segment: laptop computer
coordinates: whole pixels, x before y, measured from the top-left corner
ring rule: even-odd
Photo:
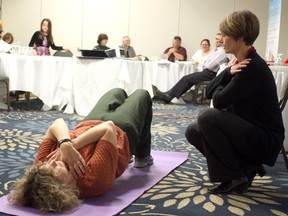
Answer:
[[[101,59],[106,58],[121,57],[125,57],[125,53],[123,49],[119,49],[119,54],[117,55],[116,49],[110,49],[103,51],[105,50],[93,50],[79,49],[80,53],[81,51],[82,56],[78,56],[78,57],[83,58],[92,58]]]
[[[83,55],[78,57],[85,58],[89,58],[102,59],[107,58],[109,57],[105,51],[103,50],[91,50],[79,49],[79,50],[81,53]]]

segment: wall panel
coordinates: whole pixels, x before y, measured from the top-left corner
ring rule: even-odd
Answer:
[[[267,37],[268,23],[269,0],[254,1],[248,0],[235,0],[235,10],[246,9],[248,9],[254,13],[258,18],[260,22],[260,33],[254,45],[257,50],[258,53],[264,58],[265,58],[266,46]]]
[[[268,19],[268,10],[269,0],[218,0],[216,1],[208,0],[106,0],[24,0],[2,0],[2,18],[5,30],[13,33],[15,37],[15,41],[20,41],[23,45],[27,45],[33,33],[40,28],[40,22],[44,16],[51,19],[53,24],[53,32],[55,43],[71,49],[74,53],[77,48],[83,48],[92,49],[97,43],[97,38],[100,32],[106,33],[109,37],[108,47],[113,48],[121,44],[123,35],[130,35],[132,43],[138,54],[142,54],[149,57],[154,56],[158,56],[166,48],[171,45],[171,42],[174,35],[180,35],[183,40],[183,45],[187,48],[189,59],[192,55],[199,47],[200,40],[204,38],[210,39],[213,47],[215,34],[218,30],[219,22],[229,13],[236,9],[249,9],[256,13],[260,20],[261,24],[261,33],[255,45],[260,55],[265,56],[266,38]]]
[[[83,47],[88,49],[92,49],[97,43],[97,38],[100,33],[106,33],[109,39],[107,46],[111,48],[114,48],[118,46],[122,43],[122,37],[128,33],[129,15],[129,0],[84,0],[83,17]]]
[[[83,8],[82,10],[83,5],[82,1],[76,0],[42,0],[42,5],[41,12],[42,10],[41,16],[42,14],[41,20],[44,18],[49,18],[52,22],[53,37],[56,45],[65,47],[70,49],[73,53],[77,54],[77,47],[81,47],[82,37],[82,14]]]
[[[179,34],[178,30],[179,14],[179,4],[180,0],[131,0],[130,27],[129,33],[133,41],[133,45],[136,50],[138,54],[146,55],[149,57],[155,56],[159,56],[168,46],[171,46],[172,39],[174,36]]]
[[[200,41],[205,38],[209,39],[211,44],[211,48],[214,48],[215,35],[219,32],[219,24],[226,15],[234,10],[234,6],[233,1],[229,0],[219,0],[215,1],[207,0],[182,0],[181,3],[180,23],[179,27],[180,29],[180,33],[183,37],[183,45],[186,47],[188,54],[189,61],[192,56],[200,47]]]
[[[23,1],[19,0],[2,0],[2,19],[4,31],[13,33],[15,43],[16,42],[20,42],[23,46],[27,46],[30,41],[32,35],[36,30],[40,29],[40,22],[39,22],[41,15],[41,1],[37,0],[27,0]]]
[[[278,52],[283,54],[283,62],[287,57],[288,59],[288,41],[287,43],[288,35],[288,25],[286,24],[288,20],[288,0],[282,0],[282,7],[281,16],[281,20],[280,33],[279,43]]]

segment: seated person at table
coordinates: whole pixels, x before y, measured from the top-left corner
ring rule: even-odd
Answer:
[[[128,58],[132,58],[139,59],[136,55],[136,53],[133,47],[130,45],[131,41],[130,37],[128,36],[124,36],[122,40],[122,45],[119,46],[119,48],[122,48],[125,52],[125,57]]]
[[[0,34],[0,39],[2,39],[4,33],[2,20],[0,20],[0,31],[1,29]]]
[[[8,52],[12,49],[11,48],[10,44],[6,42],[3,38],[4,37],[3,34],[4,31],[0,28],[0,53],[8,53],[6,52],[10,53]]]
[[[102,33],[100,34],[99,35],[97,41],[98,45],[93,48],[95,50],[106,50],[110,49],[107,45],[108,41],[108,37],[107,34]]]
[[[249,11],[245,10],[230,13],[219,25],[220,30],[223,35],[223,42],[226,53],[231,53],[237,58],[232,64],[223,71],[207,86],[206,93],[207,98],[213,99],[213,104],[214,108],[208,108],[201,111],[198,116],[198,121],[189,125],[185,133],[187,140],[199,150],[206,158],[210,180],[211,182],[220,183],[215,186],[208,189],[209,193],[218,194],[244,192],[250,187],[256,174],[261,176],[265,175],[265,170],[262,164],[273,166],[277,158],[284,140],[284,129],[281,111],[279,107],[276,84],[272,73],[266,62],[258,55],[253,45],[259,34],[260,28],[260,24],[256,15]]]
[[[210,52],[211,51],[210,46],[210,41],[207,39],[203,39],[200,44],[201,48],[202,49],[197,50],[192,57],[192,62],[196,64],[196,71],[202,71],[204,66],[204,64],[207,59],[208,55]]]
[[[215,40],[215,44],[216,48],[212,51],[211,51],[206,60],[204,66],[204,70],[200,72],[195,72],[185,76],[180,79],[169,91],[164,93],[157,89],[156,88],[155,95],[155,96],[162,100],[163,100],[167,103],[168,103],[175,97],[179,99],[180,97],[194,85],[200,83],[204,81],[211,81],[216,75],[219,69],[221,64],[227,62],[227,57],[223,47],[222,34],[218,33],[216,36]]]
[[[6,33],[5,33],[2,39],[4,39],[2,40],[9,44],[12,44],[14,40],[14,38],[12,34],[13,33],[8,32]]]
[[[0,53],[10,52],[8,51],[12,48],[11,47],[8,43],[3,40],[3,36],[4,32],[2,22],[2,20],[0,20]]]
[[[175,62],[177,60],[182,61],[186,61],[187,59],[187,53],[185,48],[181,46],[181,43],[182,41],[180,36],[175,36],[173,39],[172,43],[172,47],[167,48],[164,52],[166,55],[168,61]]]
[[[29,46],[30,47],[34,47],[36,51],[36,54],[40,56],[48,55],[52,55],[51,54],[49,49],[51,45],[51,48],[54,50],[63,50],[67,51],[69,49],[64,48],[61,46],[57,46],[55,45],[52,33],[52,23],[50,19],[46,18],[44,18],[41,22],[40,27],[40,31],[36,31],[33,35],[30,41]]]
[[[68,128],[63,119],[57,119],[49,128],[41,144],[37,155],[34,164],[26,169],[24,176],[16,181],[8,197],[9,203],[37,208],[45,212],[62,212],[78,206],[81,202],[79,199],[101,195],[109,190],[116,178],[122,175],[131,159],[131,153],[135,155],[134,167],[139,168],[145,167],[153,164],[153,159],[150,154],[151,148],[151,138],[152,102],[149,94],[146,90],[138,89],[128,97],[124,90],[119,88],[111,90],[102,96],[88,116],[70,133]]]

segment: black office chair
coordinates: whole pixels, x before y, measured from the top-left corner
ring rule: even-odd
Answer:
[[[73,53],[69,50],[67,51],[61,50],[56,51],[53,55],[53,56],[66,57],[73,57]]]
[[[200,101],[202,104],[206,99],[206,89],[207,85],[212,81],[204,81],[200,83],[195,85],[195,89],[193,95],[192,101],[193,103],[197,103],[198,101],[198,97],[201,96]]]
[[[6,93],[7,101],[8,111],[12,110],[11,109],[10,106],[10,102],[9,87],[9,78],[4,76],[1,76],[0,74],[0,88],[3,87],[7,88],[6,89]]]

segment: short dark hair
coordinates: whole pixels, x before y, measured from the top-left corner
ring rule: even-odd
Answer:
[[[202,39],[200,43],[200,46],[205,40],[207,42],[209,46],[211,46],[210,41],[211,40],[204,38],[206,39]]]
[[[107,34],[102,33],[100,34],[99,34],[97,42],[99,45],[101,44],[102,40],[106,40],[104,39],[108,40],[108,38]]]
[[[175,36],[174,38],[175,40],[179,40],[182,41],[181,37],[179,36]]]
[[[14,38],[12,34],[13,33],[8,32],[6,33],[5,33],[2,39],[4,41],[8,43],[9,41],[9,44],[12,44],[14,40]]]

